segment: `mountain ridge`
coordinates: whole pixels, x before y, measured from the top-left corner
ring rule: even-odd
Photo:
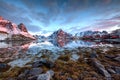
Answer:
[[[17,36],[17,38],[15,40],[17,39],[17,40],[29,40],[29,39],[36,39],[30,33],[28,33],[26,26],[23,23],[20,23],[19,25],[17,25],[15,23],[13,23],[10,21],[9,20],[6,20],[4,18],[0,16],[0,40],[6,40],[7,39],[7,40],[13,40],[12,38],[15,36]],[[20,36],[22,36],[23,37],[23,39],[22,38],[19,39]],[[18,39],[17,38],[18,38]]]

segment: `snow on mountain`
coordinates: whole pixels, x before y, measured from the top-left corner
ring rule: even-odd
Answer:
[[[27,29],[23,23],[20,23],[17,28],[18,28],[19,31],[20,29],[20,34],[25,35],[23,36],[28,37],[32,39],[35,39],[32,35],[28,33]]]
[[[99,35],[99,36],[106,35],[109,33],[105,31],[99,32],[101,31],[83,31],[85,32],[76,33],[75,36],[78,37],[90,36],[94,36]]]
[[[15,23],[12,23],[12,30],[13,34],[20,34],[20,31]]]
[[[48,38],[55,39],[60,39],[71,38],[72,36],[72,35],[66,32],[65,32],[61,29],[58,30],[54,32],[53,31],[53,35],[52,33]]]
[[[17,26],[15,23],[13,23],[8,20],[6,20],[0,16],[0,40],[5,40],[6,38],[11,38],[13,35],[16,36],[17,35],[17,38],[18,38],[18,36],[22,35],[22,37],[24,36],[24,38],[35,39],[35,38],[30,34],[28,32],[25,26],[24,26],[24,24],[21,24]],[[3,36],[4,36],[4,37]],[[3,38],[2,37],[3,37]],[[21,39],[22,39],[22,38]]]
[[[117,29],[113,31],[112,30],[111,34],[115,34],[120,36],[120,29]]]

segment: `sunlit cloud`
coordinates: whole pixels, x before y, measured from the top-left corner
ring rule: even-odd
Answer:
[[[22,23],[24,23],[29,31],[31,32],[38,33],[46,31],[46,33],[49,33],[49,31],[55,31],[60,28],[66,31],[75,33],[77,32],[89,30],[104,30],[109,28],[113,29],[112,27],[120,25],[119,23],[120,21],[120,0],[33,0],[11,0],[7,1],[5,0],[1,0],[0,3],[0,16],[3,16],[4,18],[9,20],[17,24]]]

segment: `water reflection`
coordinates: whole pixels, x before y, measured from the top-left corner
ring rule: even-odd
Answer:
[[[50,42],[55,46],[59,47],[63,47],[68,44],[72,42],[72,40],[70,39],[63,39],[65,40],[59,39],[50,39],[49,42]]]
[[[111,44],[99,43],[98,45],[98,42],[85,41],[79,40],[74,41],[70,40],[62,40],[64,41],[58,40],[46,40],[42,41],[22,41],[6,42],[0,42],[0,62],[10,62],[8,63],[12,66],[22,66],[26,64],[26,63],[31,61],[33,59],[37,57],[41,57],[41,56],[45,55],[49,58],[53,60],[54,59],[55,59],[60,55],[63,53],[59,54],[59,51],[61,51],[67,48],[68,49],[80,47],[88,47],[103,46],[112,46],[110,47],[114,46]],[[71,59],[75,59],[74,60],[78,58],[76,54],[72,55]]]
[[[31,43],[27,41],[20,41],[22,42],[18,41],[13,41],[15,42],[0,42],[0,62],[5,62],[3,61],[14,59],[16,56],[17,55],[20,53],[25,53],[28,49]]]
[[[0,51],[0,53],[4,53],[3,52],[5,48],[5,52],[8,48],[9,51],[9,49],[13,49],[13,51],[15,51],[17,47],[17,51],[18,50],[28,51],[29,53],[28,49],[29,50],[34,48],[35,52],[37,48],[43,49],[47,49],[52,50],[55,48],[57,49],[70,48],[82,47],[86,47],[101,46],[107,46],[105,45],[110,46],[114,45],[112,44],[111,44],[104,42],[96,42],[88,41],[78,40],[74,40],[74,41],[69,39],[67,40],[52,40],[54,39],[50,40],[34,41],[30,42],[32,41],[21,41],[7,42],[0,42],[0,49],[3,49],[3,51]]]

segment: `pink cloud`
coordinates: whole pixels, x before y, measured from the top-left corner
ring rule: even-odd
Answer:
[[[108,19],[104,19],[96,20],[96,22],[94,24],[86,26],[86,27],[80,29],[78,30],[84,31],[91,30],[96,31],[103,30],[107,30],[107,31],[112,28],[114,29],[115,26],[119,26],[120,24],[120,16],[118,14],[117,16],[113,16],[113,17]]]

